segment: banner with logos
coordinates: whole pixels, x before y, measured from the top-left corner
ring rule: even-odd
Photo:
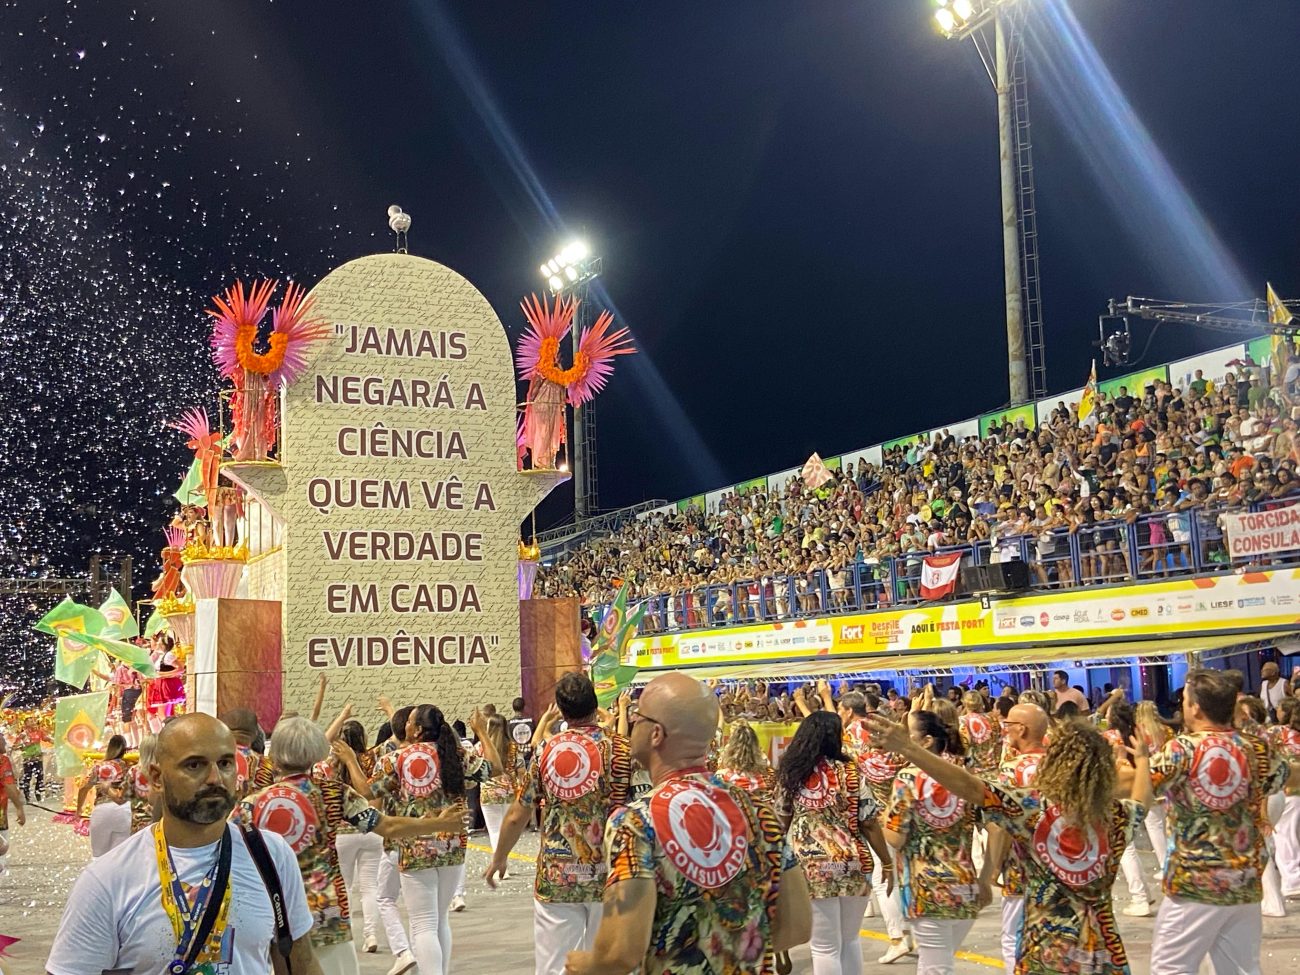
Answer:
[[[638,637],[628,644],[626,663],[651,668],[842,656],[848,657],[967,648],[978,649],[1024,645],[1036,647],[1084,642],[1243,632],[1300,628],[1300,569],[1285,569],[1172,580],[1108,588],[1059,591],[1023,597],[990,600],[986,609],[977,599],[940,605],[923,605],[851,615],[833,616]]]
[[[1233,559],[1267,555],[1300,549],[1300,501],[1285,506],[1264,511],[1226,514],[1222,516],[1230,553]]]

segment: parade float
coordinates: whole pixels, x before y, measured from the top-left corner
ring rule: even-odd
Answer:
[[[58,679],[84,692],[59,699],[52,729],[61,770],[73,775],[117,732],[133,744],[175,712],[250,707],[268,729],[286,708],[307,710],[324,674],[327,710],[401,691],[405,699],[435,701],[450,714],[466,714],[480,703],[548,693],[558,675],[580,665],[577,601],[528,600],[541,552],[521,540],[520,525],[538,502],[569,477],[556,458],[566,440],[567,407],[588,402],[607,384],[615,357],[633,351],[625,329],[614,330],[607,312],[578,338],[570,366],[561,361],[577,303],[531,298],[523,303],[526,328],[515,355],[491,305],[464,277],[432,261],[400,253],[362,257],[331,272],[310,291],[289,283],[276,306],[277,282],[233,283],[211,307],[213,359],[224,382],[216,424],[203,407],[188,408],[169,426],[192,455],[164,541],[142,630],[123,599],[130,625],[114,629],[105,610],[61,603],[37,627],[55,637]],[[517,404],[515,366],[529,393]],[[123,697],[138,688],[136,707],[123,709]]]

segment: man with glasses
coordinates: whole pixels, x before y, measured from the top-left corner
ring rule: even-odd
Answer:
[[[988,825],[987,851],[979,879],[981,905],[992,901],[992,882],[1001,874],[1002,904],[1001,948],[1007,975],[1014,974],[1018,938],[1024,915],[1024,864],[1031,854],[998,826]],[[1050,722],[1045,711],[1036,705],[1026,703],[1013,706],[1001,723],[1005,748],[997,776],[997,784],[1018,789],[1030,788],[1046,748],[1044,739]]]
[[[811,905],[806,881],[771,807],[709,773],[705,757],[718,722],[718,701],[708,688],[682,673],[669,673],[649,683],[631,717],[630,739],[633,758],[650,772],[654,788],[616,813],[605,832],[610,867],[604,894],[604,910],[593,950],[570,953],[565,971],[577,975],[625,973],[639,967],[647,975],[669,972],[679,975],[772,971],[772,955],[807,941],[811,935]]]
[[[535,971],[541,975],[561,975],[568,952],[592,947],[600,921],[607,868],[602,843],[604,828],[614,811],[629,799],[631,772],[628,738],[604,731],[597,723],[597,696],[588,676],[575,672],[562,676],[555,688],[555,702],[568,727],[542,744],[531,760],[528,776],[504,818],[494,855],[483,877],[495,889],[497,877],[505,875],[508,855],[519,839],[538,800],[544,803],[535,886]]]

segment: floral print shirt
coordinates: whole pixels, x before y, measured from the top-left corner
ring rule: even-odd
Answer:
[[[480,805],[496,805],[511,804],[518,792],[519,784],[528,770],[521,749],[514,741],[507,740],[507,753],[500,756],[507,768],[483,782],[480,788]],[[476,746],[476,752],[482,756],[481,746]]]
[[[383,801],[384,812],[390,815],[418,817],[435,815],[464,798],[449,796],[443,788],[441,764],[435,743],[430,742],[409,743],[379,759],[370,782],[372,796]],[[397,842],[400,871],[411,871],[464,864],[468,835],[463,826],[460,831],[403,839]],[[491,774],[491,763],[461,747],[465,784],[485,781]]]
[[[344,823],[361,832],[369,832],[379,823],[380,815],[359,793],[336,779],[311,773],[288,776],[244,799],[231,817],[234,821],[280,834],[295,852],[305,888],[307,903],[315,922],[311,932],[311,942],[316,948],[352,941],[348,898],[335,843],[340,825]]]
[[[755,772],[724,768],[717,769],[717,774],[725,783],[748,793],[756,800],[769,805],[774,802],[776,789],[775,773],[769,766]]]
[[[10,786],[17,786],[12,762],[8,754],[0,754],[0,832],[8,830],[8,809],[10,802],[7,790]]]
[[[242,795],[270,786],[275,778],[273,762],[267,756],[257,753],[247,746],[237,744],[236,751],[237,791]]]
[[[151,795],[151,786],[146,770],[137,765],[130,770],[128,782],[128,794],[131,812],[130,832],[133,834],[151,825],[153,821],[153,811]]]
[[[1112,909],[1111,893],[1124,852],[1145,815],[1144,806],[1130,800],[1112,801],[1109,819],[1100,827],[1074,825],[1056,805],[1044,802],[1036,791],[987,784],[981,810],[986,822],[1002,827],[1029,854],[1023,863],[1025,878],[1025,913],[1018,944],[1015,975],[1128,975],[1130,970]]]
[[[822,757],[799,790],[793,796],[780,789],[778,796],[779,813],[790,820],[788,836],[794,856],[804,868],[812,898],[866,896],[874,864],[862,830],[862,822],[879,814],[879,808],[853,762],[835,762]]]
[[[898,772],[886,816],[885,827],[906,837],[898,855],[902,869],[899,883],[906,916],[958,919],[974,918],[978,913],[978,882],[971,852],[977,811],[969,803],[953,794],[917,767],[910,765]]]
[[[131,765],[122,759],[100,761],[93,765],[87,774],[87,780],[95,785],[94,805],[112,801],[112,792],[126,785],[131,772]]]
[[[566,903],[588,903],[601,901],[608,871],[603,846],[604,831],[612,815],[630,799],[631,765],[628,738],[608,733],[596,725],[570,724],[567,730],[547,740],[533,755],[528,774],[520,786],[518,801],[529,807],[539,801],[544,803],[535,884],[535,898],[543,902]]]
[[[748,793],[701,769],[680,771],[616,813],[605,831],[609,866],[607,887],[642,877],[655,882],[656,904],[649,948],[640,970],[644,975],[769,975],[775,971],[771,932],[782,873],[797,863],[769,806],[753,800]]]
[[[1154,791],[1169,798],[1167,830],[1171,839],[1163,886],[1165,894],[1195,902],[1228,906],[1261,902],[1266,825],[1263,813],[1264,798],[1285,786],[1290,768],[1262,738],[1232,730],[1184,733],[1170,740],[1150,761]]]
[[[1002,749],[1002,740],[997,727],[988,713],[968,713],[960,715],[959,722],[960,735],[967,752],[968,766],[973,773],[980,776],[988,776],[997,773]]]
[[[1284,761],[1293,764],[1300,764],[1300,732],[1288,726],[1277,725],[1269,727],[1267,737],[1273,747]],[[1285,788],[1285,795],[1290,796],[1300,795],[1300,776],[1293,777],[1289,776]]]
[[[1001,762],[996,779],[997,784],[1009,788],[1026,790],[1030,788],[1044,753],[1040,751],[1018,752]],[[1010,847],[1002,868],[1002,889],[1004,896],[1011,897],[1023,896],[1025,887],[1025,862],[1031,857],[1028,847],[1014,835],[1010,835]]]
[[[313,778],[335,780],[344,785],[351,787],[351,778],[346,767],[338,759],[332,756],[314,766],[311,773]],[[376,757],[371,749],[357,755],[358,764],[367,781],[373,776]],[[361,831],[344,819],[338,823],[337,830],[338,834],[355,834]]]

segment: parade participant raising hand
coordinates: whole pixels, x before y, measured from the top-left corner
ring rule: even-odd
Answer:
[[[813,904],[811,951],[816,975],[861,972],[862,959],[859,930],[868,902],[873,865],[872,848],[883,865],[893,862],[877,820],[880,809],[851,756],[844,751],[842,723],[834,711],[816,711],[801,723],[778,768],[778,813],[788,825],[788,842],[807,876]]]
[[[957,797],[982,809],[985,818],[1025,844],[1031,855],[1025,863],[1025,913],[1016,962],[1016,973],[1089,973],[1093,975],[1127,975],[1128,963],[1115,921],[1110,894],[1122,855],[1151,797],[1149,757],[1142,742],[1135,749],[1131,799],[1113,799],[1117,787],[1116,768],[1110,747],[1098,732],[1080,721],[1059,724],[1037,770],[1033,790],[1012,788],[985,782],[913,740],[907,730],[877,719],[870,719],[871,732],[881,746],[900,753]]]
[[[912,921],[920,971],[940,975],[954,971],[956,951],[970,929],[979,910],[977,880],[972,854],[977,806],[952,793],[914,763],[898,771],[885,817],[885,837],[898,852],[903,871],[900,881],[904,911]],[[907,718],[909,742],[946,762],[960,764],[965,753],[959,733],[930,711],[913,711]]]
[[[87,794],[93,790],[95,797],[89,827],[92,857],[102,856],[126,840],[131,833],[131,809],[127,803],[128,783],[131,772],[130,764],[125,760],[126,740],[122,735],[114,735],[108,741],[103,759],[95,763],[89,770],[76,798],[76,811],[81,812]]]

